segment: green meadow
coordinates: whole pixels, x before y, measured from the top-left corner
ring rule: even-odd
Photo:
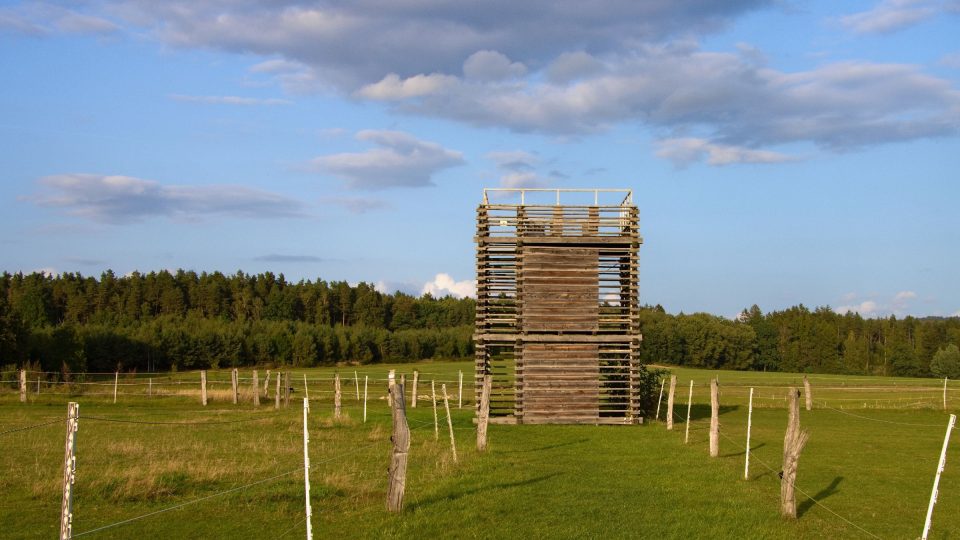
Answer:
[[[27,404],[20,404],[15,384],[4,383],[0,398],[0,536],[7,538],[50,538],[58,534],[66,402],[78,401],[81,410],[74,495],[74,537],[139,538],[305,537],[302,398],[309,392],[310,477],[314,537],[363,538],[375,537],[552,538],[615,537],[676,538],[919,538],[949,414],[958,410],[960,384],[948,385],[948,410],[944,412],[942,380],[810,375],[815,409],[801,412],[801,427],[812,435],[798,467],[798,520],[779,518],[779,471],[786,414],[784,397],[791,386],[802,388],[802,375],[667,368],[678,378],[673,431],[665,429],[666,395],[659,416],[636,426],[560,426],[490,425],[488,452],[475,451],[471,362],[427,362],[412,364],[329,368],[291,371],[292,398],[289,407],[274,408],[275,380],[258,408],[251,403],[250,370],[241,371],[241,405],[231,404],[229,371],[210,372],[209,406],[201,406],[197,372],[119,377],[117,403],[113,404],[113,376],[88,377],[69,388],[41,383],[40,394],[31,386]],[[414,368],[420,371],[418,407],[406,407],[412,438],[404,512],[391,515],[384,507],[392,422],[385,397],[387,369],[405,373],[409,392]],[[960,443],[952,437],[930,538],[956,538],[960,533]],[[708,457],[709,379],[720,380],[720,458]],[[429,381],[446,384],[459,461],[454,462],[442,401],[438,406],[439,430],[435,435]],[[749,478],[743,479],[749,390],[754,389]],[[333,419],[333,372],[341,376],[344,415]],[[694,381],[688,444],[684,444],[690,380]],[[458,407],[458,372],[466,378],[462,409]],[[366,376],[368,397],[366,422],[362,400]]]

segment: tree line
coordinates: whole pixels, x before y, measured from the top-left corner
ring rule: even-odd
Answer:
[[[460,358],[473,356],[474,299],[382,292],[366,282],[352,285],[344,281],[303,280],[293,283],[274,273],[228,275],[177,270],[117,276],[109,270],[97,278],[70,272],[54,276],[42,273],[0,275],[0,365],[32,365],[48,371],[111,372],[116,369],[154,371],[260,365],[315,366],[350,361],[365,363],[411,361],[432,358]],[[756,304],[732,320],[704,313],[672,315],[659,306],[645,306],[640,310],[641,360],[647,364],[665,363],[718,369],[916,376],[960,376],[960,318],[864,318],[855,313],[837,314],[827,306],[810,309],[802,305],[765,314]]]

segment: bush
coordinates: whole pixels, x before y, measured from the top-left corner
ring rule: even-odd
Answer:
[[[949,344],[944,348],[938,349],[934,355],[930,367],[932,373],[938,377],[956,378],[960,377],[960,349],[957,345]]]

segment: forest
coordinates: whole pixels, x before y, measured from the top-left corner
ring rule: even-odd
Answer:
[[[274,273],[226,275],[179,270],[117,276],[109,270],[97,278],[68,272],[54,276],[43,273],[0,275],[0,366],[24,366],[54,372],[160,371],[260,365],[305,367],[346,362],[372,363],[471,357],[475,300],[468,298],[414,296],[400,292],[385,295],[370,284],[303,280],[293,283]],[[837,314],[828,307],[808,308],[802,305],[764,314],[755,304],[734,320],[703,313],[672,315],[659,305],[641,308],[642,359],[645,364],[665,363],[695,367],[744,370],[915,376],[960,376],[960,318],[864,318],[855,313]]]

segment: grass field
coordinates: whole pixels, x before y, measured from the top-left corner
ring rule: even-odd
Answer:
[[[112,377],[103,385],[83,385],[86,394],[70,398],[64,389],[41,385],[39,396],[32,387],[28,405],[19,403],[15,387],[5,383],[0,398],[0,432],[51,422],[41,427],[0,434],[0,538],[48,538],[57,535],[66,401],[80,402],[74,536],[94,538],[140,538],[303,537],[302,409],[303,375],[307,374],[310,396],[313,526],[316,537],[450,537],[871,538],[919,538],[947,421],[942,405],[942,382],[924,379],[811,376],[816,409],[801,412],[801,424],[812,436],[801,457],[798,482],[799,519],[790,523],[778,517],[780,455],[786,418],[783,400],[788,385],[802,386],[802,375],[671,369],[678,377],[676,429],[667,432],[661,418],[639,426],[491,426],[489,452],[475,451],[470,361],[357,367],[362,395],[364,375],[369,377],[370,402],[366,424],[353,380],[353,368],[342,368],[345,420],[332,421],[332,368],[292,372],[296,390],[290,407],[275,411],[272,397],[255,410],[244,392],[241,405],[230,404],[229,372],[211,373],[210,406],[200,407],[197,373],[120,378],[118,404],[113,403]],[[420,406],[408,409],[412,437],[405,512],[396,516],[384,511],[390,428],[383,378],[392,366],[407,374],[421,370]],[[960,443],[953,437],[930,538],[960,537]],[[460,462],[453,463],[441,403],[439,440],[434,440],[433,413],[428,400],[430,379],[443,380],[454,397],[460,369],[466,376],[463,410],[451,403]],[[721,383],[721,457],[708,457],[709,379],[717,375]],[[755,387],[750,480],[742,479],[748,391]],[[689,380],[695,381],[689,444],[683,444]],[[960,401],[960,386],[950,385],[950,413]],[[98,530],[152,512],[156,515]]]

